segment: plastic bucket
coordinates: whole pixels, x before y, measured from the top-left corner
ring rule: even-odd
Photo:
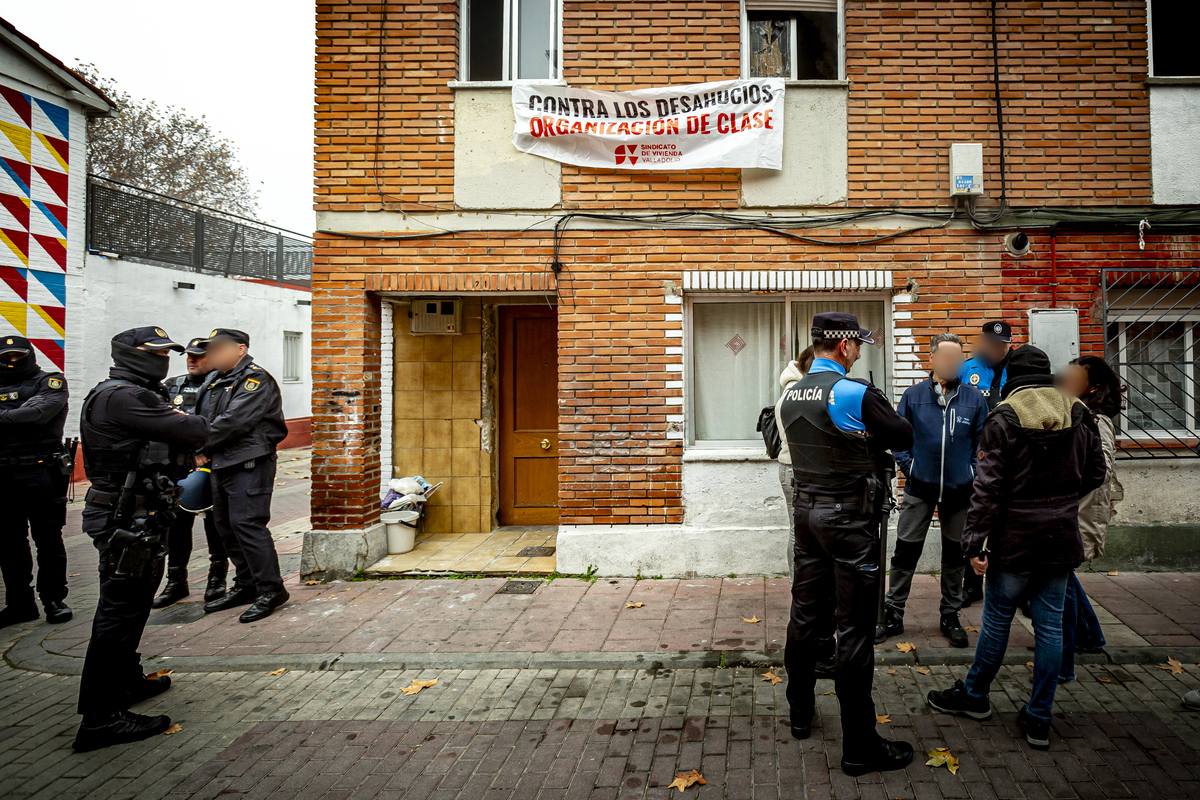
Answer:
[[[414,548],[416,529],[419,518],[419,512],[411,510],[401,510],[403,511],[385,512],[380,517],[385,526],[389,554],[401,554],[409,552]]]

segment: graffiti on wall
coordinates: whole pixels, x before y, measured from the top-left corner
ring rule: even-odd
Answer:
[[[39,351],[39,360],[63,368],[65,328],[65,279],[67,260],[69,189],[69,109],[0,84],[0,335],[16,333],[29,339]]]

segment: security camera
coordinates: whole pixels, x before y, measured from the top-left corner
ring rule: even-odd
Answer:
[[[1027,233],[1017,232],[1007,234],[1005,238],[1005,247],[1008,253],[1015,257],[1021,257],[1027,255],[1030,251],[1031,247],[1031,243]]]

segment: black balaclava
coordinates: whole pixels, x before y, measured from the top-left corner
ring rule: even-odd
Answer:
[[[4,360],[0,361],[0,385],[14,385],[37,373],[39,368],[32,348],[28,353],[14,362]]]
[[[170,367],[170,358],[115,341],[113,341],[111,351],[114,364],[114,368],[132,373],[150,383],[160,383],[167,377]]]

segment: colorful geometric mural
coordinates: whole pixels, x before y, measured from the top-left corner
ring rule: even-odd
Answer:
[[[15,333],[30,339],[43,359],[63,369],[65,329],[65,287],[69,194],[69,110],[0,84],[0,335]]]

